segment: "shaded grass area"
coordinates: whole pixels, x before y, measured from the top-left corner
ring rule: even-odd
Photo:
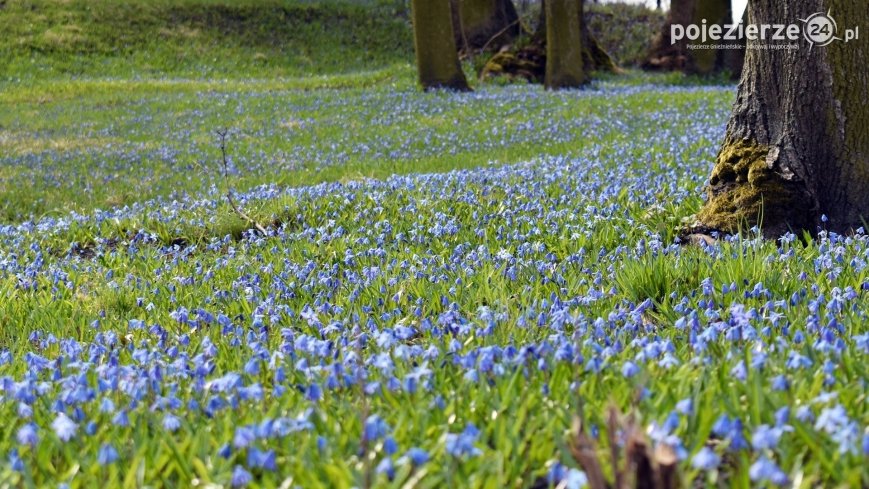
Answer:
[[[32,79],[70,75],[82,77],[128,77],[179,76],[196,78],[217,77],[278,77],[345,72],[409,62],[412,58],[411,32],[403,2],[377,1],[356,2],[337,0],[318,1],[294,0],[237,1],[215,0],[136,0],[130,1],[108,0],[10,0],[0,11],[0,79]]]

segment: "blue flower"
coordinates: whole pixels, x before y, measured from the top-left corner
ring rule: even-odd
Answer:
[[[276,456],[274,450],[269,450],[261,451],[255,448],[251,447],[248,450],[247,466],[253,468],[260,468],[271,471],[276,470]]]
[[[809,406],[804,405],[797,408],[795,417],[800,421],[806,423],[810,422],[814,420],[814,414]]]
[[[28,419],[32,417],[33,413],[32,407],[24,402],[18,404],[17,411],[18,417],[24,419]]]
[[[693,467],[702,470],[713,470],[717,468],[721,461],[720,456],[715,453],[715,451],[708,447],[704,446],[692,459],[691,463]]]
[[[247,374],[253,376],[259,375],[260,369],[260,359],[256,357],[252,357],[245,365],[243,370]]]
[[[25,468],[24,462],[20,457],[17,450],[13,448],[9,453],[8,458],[9,464],[12,470],[18,472],[24,472]]]
[[[319,401],[322,397],[322,391],[320,387],[317,383],[311,383],[306,389],[305,394],[305,398],[310,401],[315,402]]]
[[[429,454],[424,450],[420,448],[416,447],[412,447],[406,452],[402,458],[403,462],[409,461],[414,467],[420,466],[426,463],[430,458]]]
[[[770,427],[767,425],[760,425],[755,430],[751,438],[752,445],[755,450],[762,450],[767,449],[771,450],[777,447],[782,433],[782,429],[777,427]]]
[[[772,380],[772,389],[775,391],[786,391],[789,387],[789,383],[784,375],[776,375]]]
[[[636,375],[640,370],[638,366],[632,362],[628,361],[623,364],[621,371],[622,375],[626,378],[630,378]]]
[[[729,436],[732,428],[731,420],[727,414],[722,414],[714,423],[712,427],[712,432],[720,438],[725,438]]]
[[[390,481],[394,479],[395,475],[395,468],[393,462],[391,458],[387,457],[382,460],[376,467],[376,472],[379,474],[385,474]]]
[[[114,463],[119,457],[118,453],[112,445],[108,444],[102,444],[98,450],[97,459],[98,464],[102,466],[108,465]]]
[[[550,487],[558,487],[566,489],[579,489],[587,486],[588,482],[586,474],[583,471],[573,468],[564,467],[561,463],[557,462],[552,465],[547,473],[547,481]]]
[[[392,436],[387,436],[384,441],[384,445],[383,446],[385,455],[392,455],[397,452],[398,446],[395,440]]]
[[[166,414],[162,421],[162,425],[165,430],[171,432],[177,431],[181,426],[181,422],[178,417],[171,414]]]
[[[231,482],[232,487],[245,487],[252,482],[253,478],[251,474],[240,465],[235,465],[232,475]]]
[[[68,441],[76,435],[78,425],[63,413],[59,413],[52,423],[52,428],[57,436],[64,442]]]
[[[121,410],[115,414],[112,420],[112,424],[118,427],[125,427],[129,426],[129,422],[128,415],[126,410]]]
[[[786,427],[790,416],[790,408],[786,406],[776,411],[775,416],[774,414],[776,428],[777,427],[783,428]]]
[[[815,430],[822,431],[828,434],[839,446],[839,453],[851,452],[856,453],[859,436],[859,429],[857,423],[851,420],[848,416],[844,408],[840,403],[834,406],[824,408],[819,415],[814,425]]]
[[[389,431],[389,427],[383,419],[379,416],[375,414],[369,416],[365,421],[363,435],[365,440],[370,443],[386,436]]]
[[[588,485],[588,480],[586,474],[582,471],[575,468],[570,468],[567,473],[566,476],[562,481],[564,489],[580,489]]]
[[[219,448],[217,453],[221,458],[228,459],[232,454],[232,450],[229,444],[224,444]]]
[[[762,454],[759,459],[749,468],[750,479],[755,482],[770,482],[777,485],[785,485],[788,481],[787,475],[772,461]]]
[[[108,397],[104,397],[100,402],[100,407],[99,409],[101,413],[110,413],[114,412],[115,408],[114,403]]]
[[[479,435],[479,430],[472,424],[468,424],[462,433],[457,434],[451,433],[447,434],[446,439],[445,446],[447,453],[456,457],[473,456],[478,456],[483,452],[474,445]]]
[[[16,434],[16,438],[19,444],[24,445],[29,445],[33,447],[39,442],[39,438],[36,425],[32,423],[28,423],[19,428]]]
[[[253,443],[256,439],[256,435],[255,431],[252,427],[246,426],[241,426],[236,428],[234,435],[233,442],[233,446],[236,448],[243,448],[248,446]]]

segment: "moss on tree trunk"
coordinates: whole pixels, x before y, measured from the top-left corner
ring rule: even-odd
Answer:
[[[762,225],[764,236],[774,238],[789,230],[815,232],[819,227],[846,233],[863,225],[869,215],[869,73],[865,66],[869,58],[869,43],[835,41],[828,46],[811,48],[801,40],[800,49],[776,49],[748,50],[746,64],[725,139],[709,181],[707,202],[698,215],[698,226],[734,233],[744,226]],[[792,23],[818,12],[828,12],[849,25],[869,25],[869,4],[863,0],[794,0],[784,3],[777,0],[752,0],[749,4],[749,19],[752,24]]]
[[[416,55],[420,83],[425,90],[441,88],[463,91],[470,90],[459,62],[452,24],[452,16],[450,0],[412,0],[412,14]]]
[[[761,222],[769,224],[786,221],[792,226],[803,228],[811,224],[810,220],[798,222],[790,215],[808,217],[811,213],[806,194],[798,182],[792,182],[780,177],[775,171],[774,164],[777,149],[743,140],[729,140],[723,145],[709,181],[709,193],[707,202],[697,216],[703,227],[731,232],[747,229]],[[777,228],[774,233],[781,234]]]

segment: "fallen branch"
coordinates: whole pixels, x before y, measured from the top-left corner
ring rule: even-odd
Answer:
[[[522,27],[521,21],[521,17],[515,20],[499,31],[494,35],[480,48],[479,52],[485,52],[491,43],[496,39],[518,24]]]
[[[599,454],[597,442],[587,433],[582,419],[579,415],[575,416],[568,441],[568,447],[573,458],[585,473],[589,489],[675,489],[681,485],[678,470],[678,458],[673,448],[665,444],[658,444],[653,450],[632,413],[623,418],[615,407],[611,407],[608,412],[607,421],[608,440],[614,480],[611,485],[604,474],[602,459]],[[620,448],[620,438],[625,440],[624,454]]]

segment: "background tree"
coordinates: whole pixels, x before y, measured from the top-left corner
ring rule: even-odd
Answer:
[[[583,67],[581,23],[582,0],[546,0],[544,4],[546,28],[546,65],[544,85],[548,89],[556,89],[578,87],[585,83],[587,79]]]
[[[541,1],[541,9],[537,27],[530,41],[521,47],[500,51],[489,60],[481,71],[481,78],[503,75],[524,78],[533,83],[545,83],[548,61],[549,45],[548,40],[551,33],[547,21],[548,12],[547,1]],[[611,57],[601,46],[589,30],[583,14],[583,1],[573,0],[572,4],[564,4],[560,10],[570,12],[568,17],[558,17],[558,22],[564,22],[555,29],[569,34],[559,37],[565,42],[570,42],[569,46],[553,46],[564,63],[565,49],[578,50],[582,59],[581,66],[570,66],[571,71],[581,70],[583,80],[587,79],[587,74],[593,71],[603,71],[616,72],[617,68]],[[580,36],[576,38],[575,29],[578,24]],[[575,33],[569,33],[572,29]]]
[[[512,0],[450,0],[452,4],[452,11],[453,27],[457,44],[461,50],[468,52],[486,47],[497,49],[510,42],[522,32],[518,14]]]
[[[444,88],[463,91],[468,91],[469,87],[458,58],[452,23],[451,0],[412,0],[412,15],[415,47],[418,71],[420,83],[425,90]]]
[[[653,43],[648,59],[642,68],[649,70],[679,70],[687,73],[706,75],[727,70],[736,78],[742,73],[743,50],[736,49],[699,49],[689,50],[687,46],[689,42],[693,44],[717,44],[722,41],[708,40],[704,43],[699,40],[691,41],[684,38],[673,43],[671,37],[671,25],[687,26],[691,24],[702,25],[704,18],[709,26],[716,24],[722,26],[732,23],[732,9],[731,0],[672,0],[667,21]]]
[[[869,72],[869,43],[862,39],[846,43],[838,40],[825,47],[803,45],[794,50],[749,50],[737,97],[722,146],[709,182],[707,202],[698,215],[700,226],[734,233],[742,226],[762,224],[764,236],[774,239],[789,229],[815,231],[819,225],[842,233],[864,225],[869,215]],[[851,25],[869,26],[869,2],[861,0],[750,0],[748,21],[753,24],[796,22],[818,12],[831,11],[832,16]],[[826,215],[828,222],[822,222],[821,215]]]
[[[596,71],[617,72],[618,68],[612,58],[602,46],[591,32],[588,25],[584,10],[584,1],[578,0],[579,5],[578,9],[578,13],[581,31],[583,60],[586,71]]]

